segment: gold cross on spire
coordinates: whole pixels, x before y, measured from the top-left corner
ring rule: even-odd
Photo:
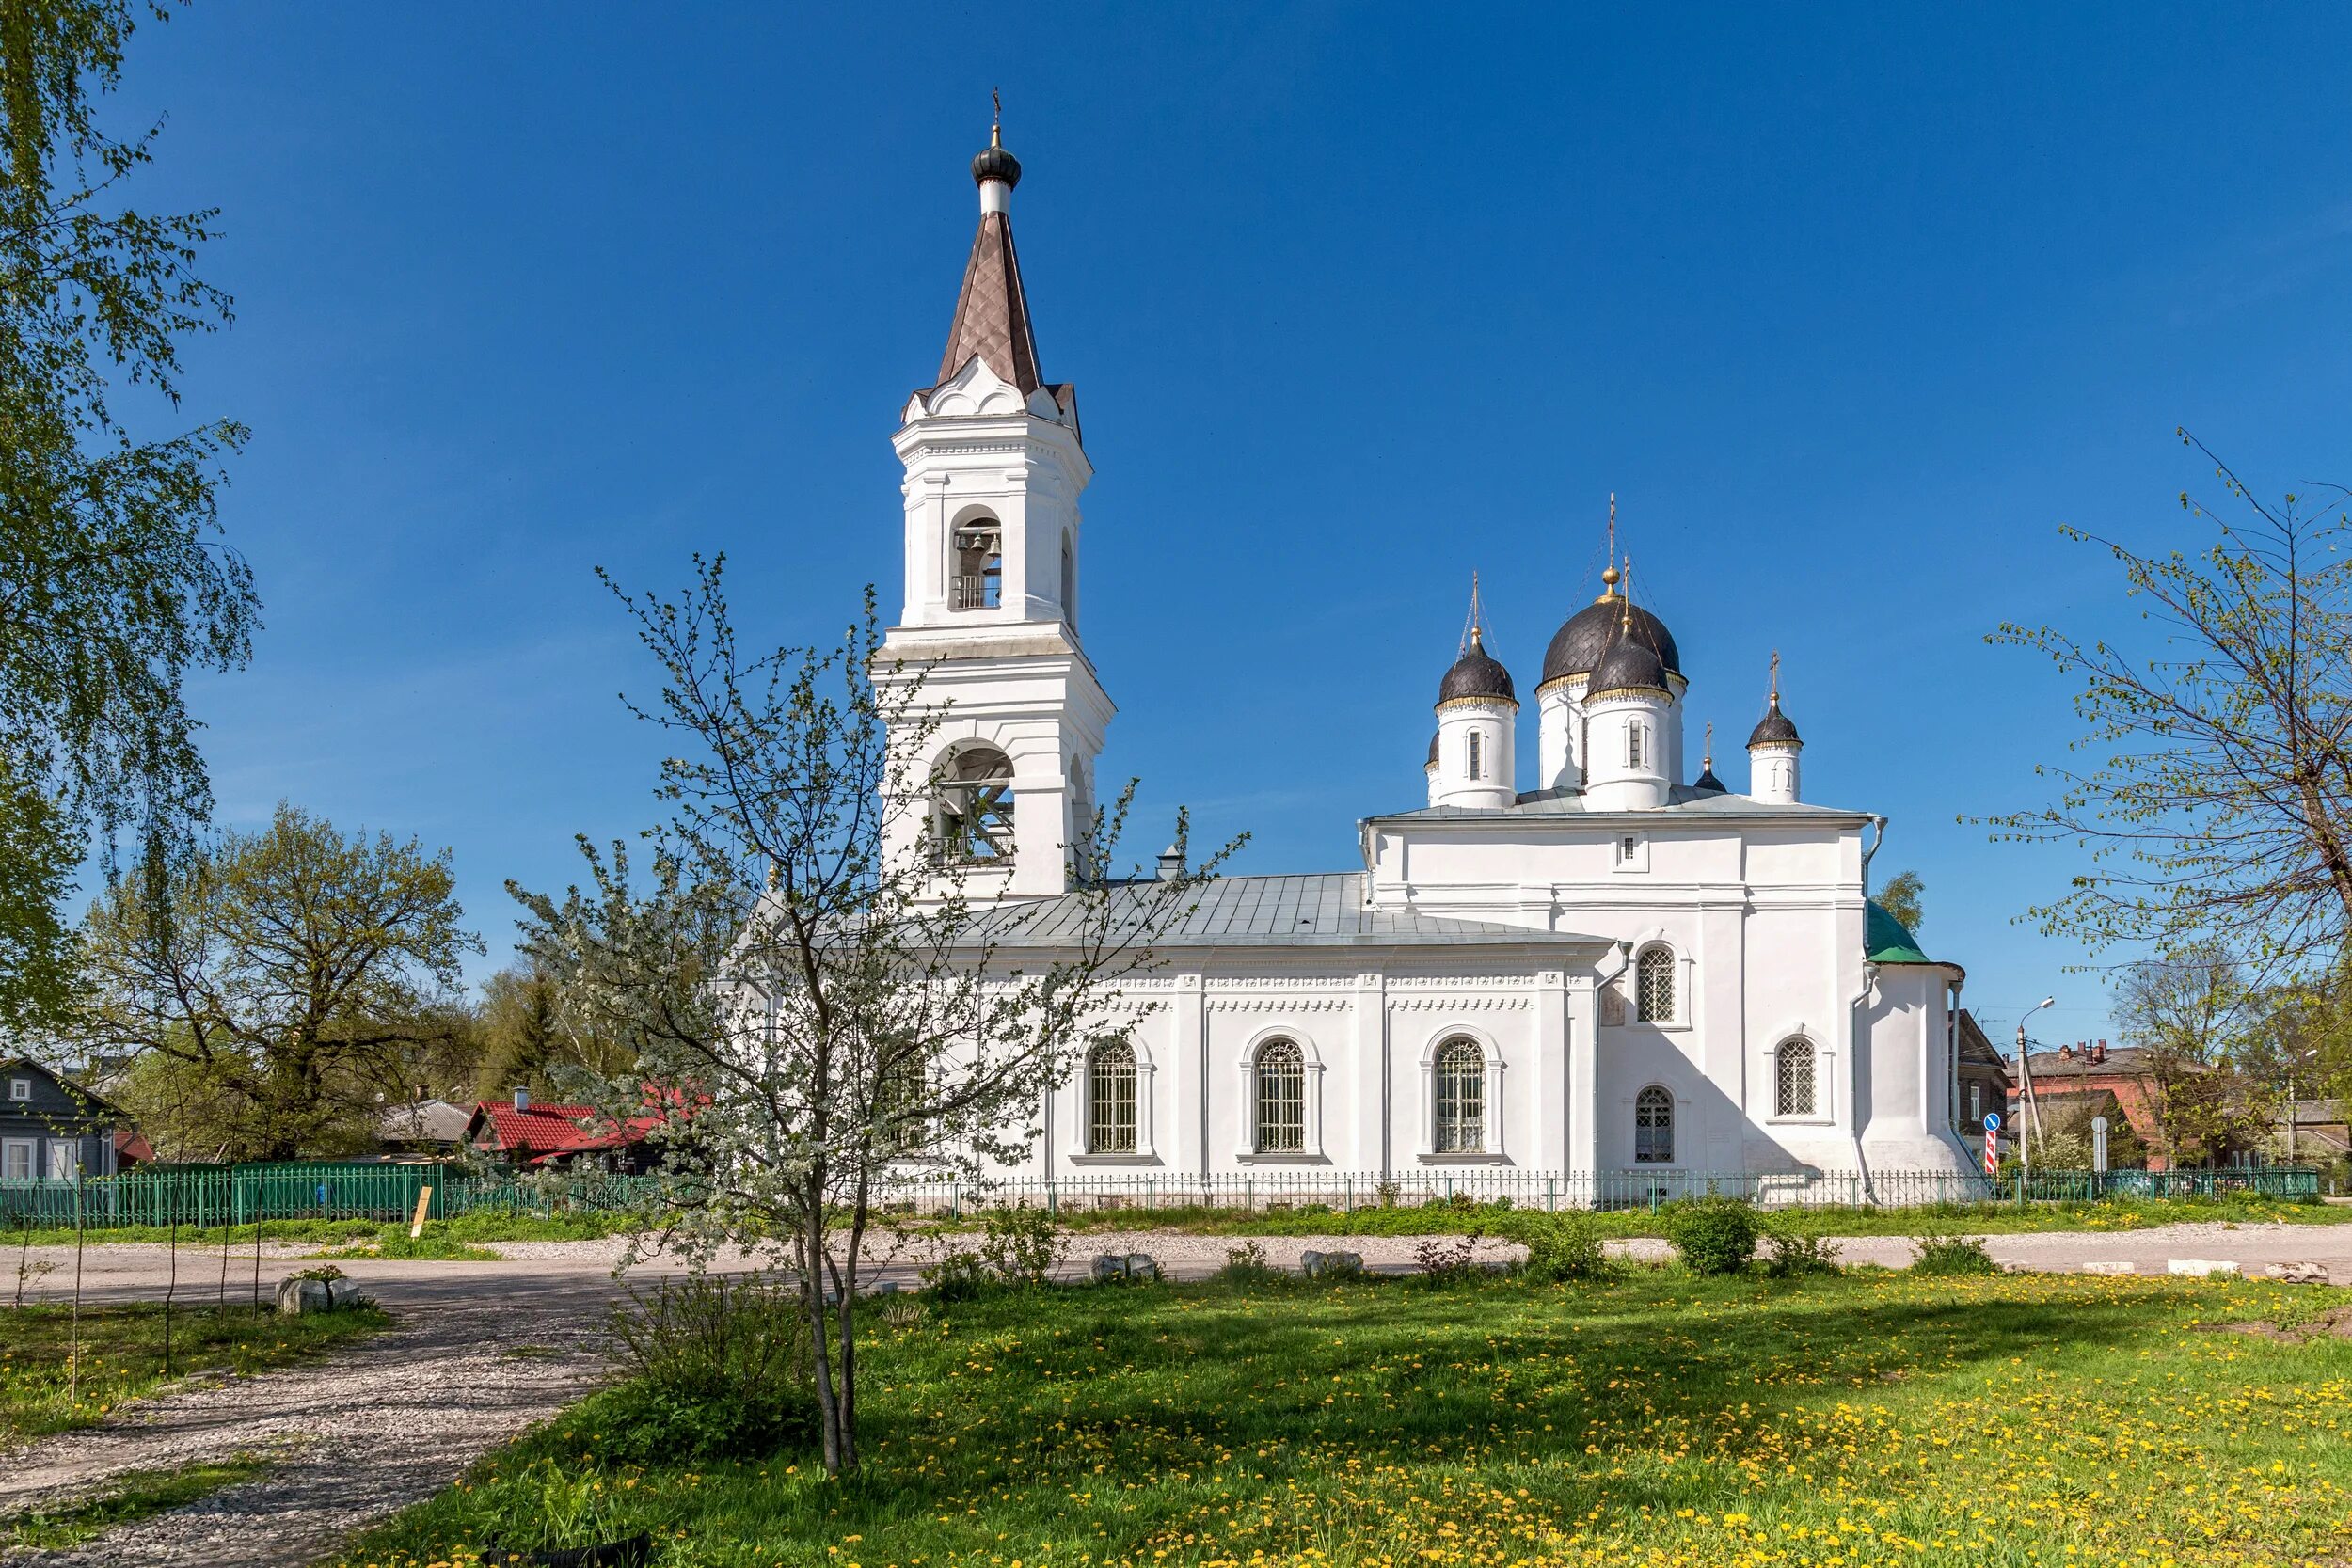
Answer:
[[[1611,491],[1609,498],[1606,555],[1602,579],[1605,588],[1600,598],[1604,601],[1613,596],[1620,576],[1616,564],[1616,506],[1614,494]]]
[[[1001,147],[1001,97],[999,89],[992,87],[993,116],[991,147]]]
[[[1703,771],[1711,771],[1712,730],[1712,723],[1710,720],[1705,726],[1705,737],[1703,756]]]
[[[1473,570],[1468,626],[1465,644],[1466,648],[1481,648],[1483,632],[1483,618],[1478,572]]]
[[[1779,682],[1780,656],[1776,648],[1772,655],[1770,664],[1770,691],[1769,698],[1772,707],[1777,708],[1779,697]]]

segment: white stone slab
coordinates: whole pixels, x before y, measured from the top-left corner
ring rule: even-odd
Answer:
[[[2176,1259],[2168,1260],[2168,1273],[2173,1275],[2199,1276],[2236,1276],[2240,1275],[2240,1264],[2230,1260],[2190,1259]]]
[[[2137,1265],[2131,1260],[2088,1260],[2081,1265],[2081,1272],[2093,1275],[2127,1275],[2137,1274]]]

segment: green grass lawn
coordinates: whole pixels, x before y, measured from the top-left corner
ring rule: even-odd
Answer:
[[[2352,1205],[2286,1201],[2233,1195],[2213,1199],[2014,1204],[1947,1204],[1900,1208],[1835,1206],[1771,1211],[1773,1223],[1811,1235],[1871,1236],[1956,1232],[2001,1234],[2044,1231],[2122,1232],[2175,1223],[2352,1225]],[[1394,1235],[1441,1232],[1509,1235],[1518,1211],[1508,1206],[1456,1201],[1390,1207],[1367,1206],[1349,1211],[1316,1204],[1250,1212],[1191,1207],[1093,1209],[1072,1206],[1060,1210],[1060,1220],[1073,1230],[1165,1228],[1207,1234],[1285,1236],[1331,1234]],[[1604,1235],[1614,1238],[1659,1237],[1674,1204],[1656,1211],[1635,1209],[1601,1212],[1593,1218]]]
[[[146,1305],[85,1307],[80,1314],[78,1379],[70,1378],[74,1333],[71,1309],[63,1305],[0,1307],[0,1447],[40,1433],[92,1424],[126,1402],[150,1393],[164,1381],[162,1307]],[[227,1307],[180,1306],[172,1315],[172,1372],[224,1367],[244,1373],[319,1355],[390,1322],[373,1307],[286,1318],[241,1304]]]
[[[70,1549],[118,1528],[190,1503],[263,1473],[267,1463],[247,1455],[223,1462],[193,1464],[172,1471],[134,1471],[116,1477],[102,1492],[49,1510],[38,1510],[0,1519],[0,1553]]]
[[[1587,1286],[1372,1280],[1050,1290],[944,1307],[872,1336],[864,1376],[866,1473],[830,1484],[804,1453],[760,1465],[644,1470],[597,1464],[601,1399],[594,1399],[358,1543],[349,1564],[469,1563],[468,1548],[552,1517],[609,1537],[647,1529],[666,1538],[665,1564],[847,1568],[1436,1568],[1439,1565],[1900,1564],[2340,1565],[2352,1537],[2352,1340],[2285,1342],[2209,1329],[2217,1320],[2302,1321],[2352,1301],[2352,1292],[2251,1283],[2042,1275],[1926,1279],[1867,1269],[1831,1278],[1708,1281],[1655,1270]]]
[[[627,1231],[635,1224],[633,1216],[595,1212],[576,1212],[549,1216],[485,1213],[427,1222],[425,1240],[468,1244],[502,1242],[593,1240]],[[365,1219],[269,1220],[259,1227],[262,1238],[269,1243],[311,1243],[326,1244],[377,1244],[394,1239],[405,1243],[409,1223]],[[253,1245],[257,1227],[180,1227],[175,1238],[180,1247],[195,1251]],[[131,1226],[85,1231],[84,1244],[126,1243],[167,1244],[175,1239],[168,1227]],[[72,1229],[0,1230],[0,1248],[73,1246],[76,1235]]]

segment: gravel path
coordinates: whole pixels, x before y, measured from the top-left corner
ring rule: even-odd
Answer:
[[[126,1528],[77,1552],[18,1556],[10,1565],[142,1564],[142,1568],[297,1568],[331,1552],[358,1528],[447,1486],[480,1454],[587,1390],[600,1372],[596,1334],[607,1309],[628,1286],[612,1275],[624,1243],[613,1241],[501,1243],[496,1263],[351,1259],[342,1266],[396,1315],[396,1326],[325,1362],[192,1386],[127,1410],[100,1428],[48,1438],[0,1461],[0,1516],[102,1489],[110,1477],[254,1452],[276,1461],[264,1475],[179,1511]],[[2352,1283],[2352,1227],[2199,1224],[2114,1233],[2053,1232],[1987,1237],[1993,1257],[2014,1267],[2063,1271],[2129,1261],[2140,1272],[2161,1274],[2172,1259],[2230,1259],[2254,1275],[2273,1263],[2312,1260]],[[1073,1234],[1062,1274],[1082,1278],[1096,1253],[1149,1252],[1176,1279],[1214,1274],[1247,1239],[1138,1229]],[[159,1245],[93,1245],[85,1255],[84,1299],[96,1302],[160,1299],[168,1258]],[[1253,1239],[1272,1265],[1295,1269],[1306,1249],[1356,1251],[1376,1271],[1410,1270],[1423,1237],[1262,1237]],[[930,1248],[884,1239],[872,1264],[878,1278],[912,1285]],[[1905,1238],[1841,1238],[1844,1260],[1903,1266],[1913,1254]],[[180,1300],[211,1301],[218,1278],[183,1252]],[[294,1247],[263,1255],[262,1291],[302,1264]],[[27,1296],[53,1300],[71,1290],[71,1252],[51,1255],[64,1266]],[[250,1299],[253,1264],[247,1253],[229,1282],[231,1301]],[[1612,1242],[1618,1256],[1666,1257],[1662,1241]],[[1487,1239],[1475,1249],[1480,1261],[1515,1259],[1517,1246]],[[653,1264],[631,1278],[669,1273],[675,1265]]]
[[[504,1286],[485,1280],[472,1304],[444,1301],[401,1312],[401,1323],[326,1361],[246,1377],[196,1382],[99,1427],[43,1439],[0,1465],[0,1516],[103,1490],[109,1479],[130,1470],[161,1470],[248,1453],[273,1461],[264,1474],[177,1511],[123,1528],[75,1551],[26,1554],[8,1562],[89,1568],[135,1562],[143,1568],[296,1568],[327,1554],[361,1525],[441,1490],[481,1453],[586,1391],[602,1368],[592,1338],[604,1297],[566,1291],[526,1307],[497,1299]]]

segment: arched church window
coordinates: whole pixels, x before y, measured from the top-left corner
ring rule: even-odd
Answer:
[[[950,604],[952,610],[966,610],[997,608],[1001,602],[1002,576],[1002,531],[995,519],[981,516],[958,527],[955,533],[956,568],[951,582]]]
[[[1662,1087],[1652,1085],[1642,1090],[1635,1100],[1635,1160],[1637,1164],[1670,1163],[1674,1157],[1674,1108],[1672,1095]]]
[[[1088,1059],[1088,1151],[1098,1154],[1133,1154],[1136,1147],[1136,1059],[1133,1047],[1122,1042],[1097,1047]]]
[[[1289,1040],[1274,1040],[1262,1047],[1256,1057],[1256,1150],[1261,1153],[1300,1152],[1305,1148],[1305,1074],[1303,1054],[1299,1046]]]
[[[952,863],[1009,862],[1014,852],[1014,802],[1011,764],[1004,752],[992,747],[965,747],[954,755],[937,787],[935,828],[938,851],[942,859]]]
[[[1467,778],[1474,783],[1483,777],[1483,736],[1478,731],[1472,730],[1468,735],[1468,758]]]
[[[1672,950],[1661,945],[1645,950],[1638,960],[1637,982],[1637,1018],[1644,1022],[1672,1022],[1676,1017],[1676,959]]]
[[[1629,722],[1627,729],[1628,744],[1627,766],[1631,768],[1641,768],[1644,765],[1645,727],[1638,722]]]
[[[895,1060],[883,1069],[876,1086],[877,1119],[882,1123],[885,1145],[895,1153],[907,1154],[919,1151],[926,1141],[927,1126],[919,1113],[924,1099],[925,1076],[920,1057],[910,1054]]]
[[[1459,1037],[1443,1042],[1435,1058],[1435,1151],[1441,1154],[1484,1152],[1486,1143],[1486,1065],[1482,1047],[1474,1040]]]
[[[1809,1040],[1800,1038],[1784,1042],[1777,1053],[1775,1074],[1775,1114],[1783,1117],[1817,1115],[1817,1049]]]

